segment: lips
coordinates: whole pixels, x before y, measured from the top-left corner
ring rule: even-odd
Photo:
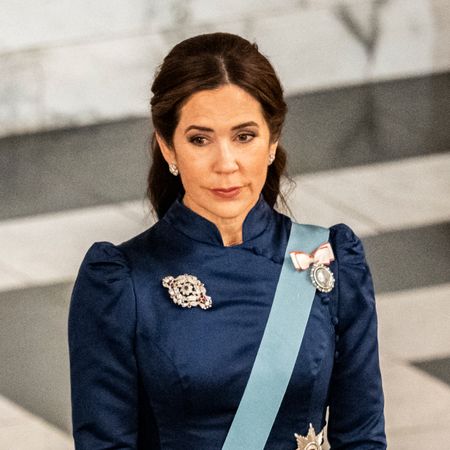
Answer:
[[[235,197],[240,194],[241,187],[239,186],[235,186],[233,187],[225,188],[211,189],[212,192],[217,196],[224,198],[231,198]]]
[[[240,186],[233,186],[235,187],[225,188],[220,188],[212,189],[213,191],[228,192],[238,189],[240,189]]]

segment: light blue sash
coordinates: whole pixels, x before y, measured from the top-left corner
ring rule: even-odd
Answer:
[[[297,224],[293,222],[285,253],[285,257],[273,302],[257,355],[244,392],[223,446],[221,450],[263,450],[287,388],[300,348],[316,290],[310,279],[308,271],[296,272],[288,252],[296,250],[310,253],[329,238],[329,229],[312,225]]]

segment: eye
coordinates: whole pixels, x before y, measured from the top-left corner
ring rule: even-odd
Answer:
[[[253,133],[240,133],[238,136],[238,141],[244,143],[251,141],[255,136]]]
[[[203,136],[194,136],[190,138],[189,137],[189,142],[195,145],[199,146],[203,146],[206,142],[206,138]]]

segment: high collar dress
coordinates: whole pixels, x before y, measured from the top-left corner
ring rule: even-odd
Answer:
[[[124,449],[161,450],[217,450],[221,449],[241,399],[255,359],[272,304],[292,223],[291,219],[273,209],[261,195],[243,222],[243,243],[224,247],[218,228],[213,223],[191,210],[178,198],[158,222],[140,234],[118,245],[103,241],[93,243],[82,261],[72,293],[68,320],[73,433],[76,450]],[[319,432],[326,424],[326,410],[329,405],[327,431],[331,449],[385,449],[383,395],[378,353],[376,308],[372,280],[361,241],[346,224],[331,226],[329,240],[336,258],[330,266],[337,282],[330,293],[316,291],[304,336],[288,386],[264,449],[269,450],[296,450],[295,433],[306,435],[310,422]],[[182,307],[174,303],[161,280],[167,276],[175,277],[182,274],[194,275],[203,283],[213,305],[209,309]]]

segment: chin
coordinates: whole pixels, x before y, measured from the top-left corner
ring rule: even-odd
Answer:
[[[210,220],[216,220],[213,218],[231,219],[246,214],[257,201],[259,196],[248,195],[250,193],[243,191],[238,197],[229,199],[223,198],[217,198],[212,194],[210,193],[206,195],[194,195],[190,194],[187,202],[184,203],[189,207],[201,215],[205,216]]]
[[[231,218],[236,217],[249,211],[255,202],[253,199],[247,199],[245,200],[239,200],[217,201],[211,202],[207,205],[207,209],[216,216],[224,218]]]

